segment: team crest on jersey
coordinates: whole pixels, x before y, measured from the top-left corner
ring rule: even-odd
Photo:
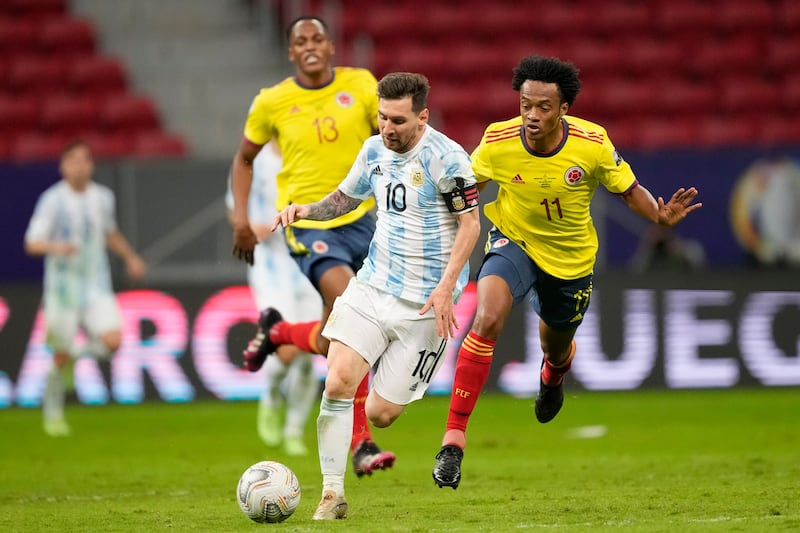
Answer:
[[[571,167],[565,172],[564,177],[566,183],[571,186],[575,186],[579,184],[583,179],[585,175],[584,170],[579,167],[575,166]]]
[[[319,241],[314,241],[312,244],[312,249],[315,253],[319,254],[323,254],[327,252],[329,249],[328,245],[324,241],[318,240]]]
[[[416,187],[422,186],[424,181],[424,172],[421,166],[417,160],[411,170],[411,184]]]
[[[337,103],[340,107],[345,108],[349,108],[354,104],[355,100],[353,96],[349,92],[345,91],[340,91],[342,92],[337,93],[335,97]]]

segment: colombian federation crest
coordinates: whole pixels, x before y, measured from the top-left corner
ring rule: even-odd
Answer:
[[[329,248],[326,242],[319,240],[312,242],[312,251],[318,254],[323,254],[327,252]]]
[[[575,186],[579,184],[583,179],[585,175],[585,171],[580,167],[575,166],[568,168],[564,175],[565,182],[571,186]]]
[[[348,108],[352,106],[355,102],[355,98],[349,92],[345,91],[341,91],[336,94],[335,98],[336,102],[340,107],[344,108]]]

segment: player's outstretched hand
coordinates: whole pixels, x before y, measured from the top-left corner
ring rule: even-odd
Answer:
[[[251,266],[254,262],[254,249],[257,243],[257,238],[249,224],[234,225],[233,238],[233,248],[232,253],[237,259],[246,261]]]
[[[308,206],[304,204],[290,204],[284,208],[281,212],[276,215],[271,226],[271,231],[275,231],[279,225],[286,228],[295,221],[306,218],[309,210]]]
[[[675,225],[686,217],[690,213],[702,207],[702,203],[694,203],[698,193],[696,188],[692,187],[688,189],[680,188],[673,194],[668,203],[665,204],[662,197],[658,197],[658,224],[671,227]]]

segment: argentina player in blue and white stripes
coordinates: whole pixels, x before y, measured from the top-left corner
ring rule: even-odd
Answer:
[[[275,219],[272,230],[302,219],[329,220],[353,210],[365,200],[374,196],[377,206],[377,224],[364,264],[335,303],[322,334],[331,341],[328,357],[328,372],[317,424],[320,464],[323,476],[322,499],[313,517],[322,521],[347,517],[344,481],[352,422],[353,400],[358,383],[380,359],[366,403],[366,414],[376,427],[388,427],[410,402],[420,399],[443,361],[446,343],[458,326],[452,307],[468,280],[468,260],[480,233],[477,186],[469,157],[462,147],[428,125],[428,79],[417,73],[391,73],[378,83],[378,112],[379,134],[366,140],[350,171],[335,191],[317,203],[288,205]]]

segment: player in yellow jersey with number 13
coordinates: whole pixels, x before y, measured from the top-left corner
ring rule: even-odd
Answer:
[[[276,140],[283,158],[283,165],[276,178],[278,195],[276,208],[280,211],[289,204],[317,202],[335,190],[350,168],[363,143],[377,128],[377,79],[366,69],[331,66],[334,47],[326,24],[318,17],[304,16],[292,21],[287,30],[289,60],[295,65],[295,74],[275,85],[261,90],[252,103],[247,116],[243,138],[234,158],[232,170],[233,214],[233,254],[251,264],[257,240],[248,223],[247,204],[252,178],[252,162],[263,146],[272,139]],[[375,203],[365,202],[345,216],[329,221],[301,221],[286,230],[286,242],[295,261],[323,297],[323,315],[321,321],[291,324],[283,320],[279,312],[272,308],[262,310],[258,319],[259,331],[244,352],[246,369],[254,372],[261,368],[267,356],[280,345],[293,344],[305,352],[327,354],[329,341],[319,334],[334,302],[363,263],[375,226],[374,219],[368,213]],[[381,451],[372,439],[363,404],[369,391],[367,375],[359,386],[355,399],[352,446],[354,471],[359,476],[392,466],[396,457],[391,452]]]

